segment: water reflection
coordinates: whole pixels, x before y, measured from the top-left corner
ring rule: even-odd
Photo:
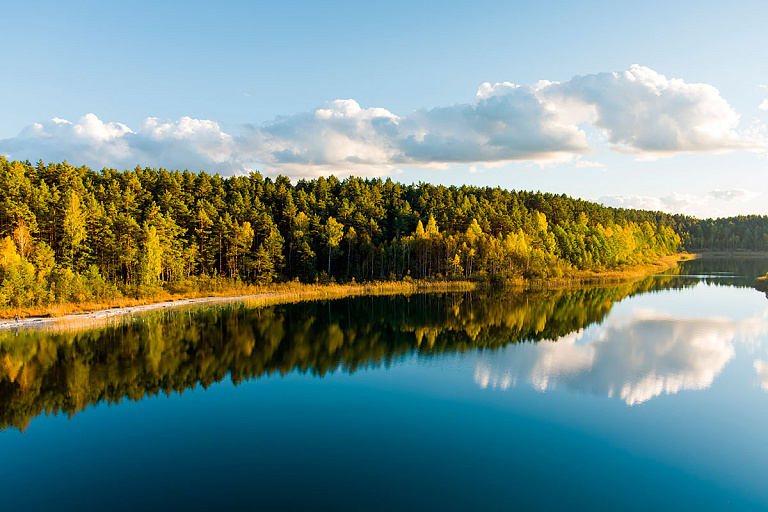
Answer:
[[[142,316],[139,321],[78,332],[40,332],[0,333],[0,428],[26,428],[34,416],[62,413],[71,416],[94,404],[141,400],[145,396],[176,393],[228,379],[234,383],[297,371],[321,376],[336,371],[354,372],[362,368],[385,367],[407,358],[469,352],[480,358],[474,377],[479,386],[505,389],[522,381],[544,391],[558,385],[608,396],[617,396],[633,405],[660,394],[707,387],[734,355],[733,340],[758,336],[767,331],[764,320],[734,321],[723,318],[679,319],[652,310],[608,317],[615,304],[630,296],[694,286],[700,279],[677,275],[667,275],[612,287],[571,290],[477,294],[440,294],[359,298],[259,308],[237,305],[159,311]],[[759,376],[765,367],[755,365]]]
[[[137,400],[149,395],[179,393],[199,385],[205,387],[228,377],[236,384],[248,379],[299,371],[321,376],[334,371],[354,372],[360,368],[386,366],[409,357],[431,357],[439,354],[503,348],[511,344],[561,338],[605,319],[614,303],[632,295],[681,285],[676,278],[651,279],[609,288],[495,294],[488,296],[473,294],[443,294],[361,298],[251,309],[245,305],[155,312],[132,323],[79,332],[21,332],[18,337],[7,332],[0,334],[0,427],[26,428],[31,419],[41,414],[62,413],[72,416],[92,404]]]
[[[757,374],[759,381],[760,387],[764,390],[768,391],[768,362],[758,359],[754,360],[754,368]]]
[[[629,316],[610,316],[603,325],[563,337],[556,341],[518,347],[504,353],[504,357],[482,358],[476,367],[475,381],[479,386],[505,389],[522,381],[542,391],[560,386],[610,397],[618,397],[630,405],[641,403],[664,393],[673,394],[683,390],[698,390],[707,388],[735,354],[734,342],[753,342],[768,333],[768,320],[762,317],[740,320],[707,317],[687,318],[651,310],[637,310]],[[768,369],[760,365],[758,374],[768,375]]]
[[[689,280],[693,279],[700,280],[709,285],[730,286],[744,288],[752,287],[755,279],[764,275],[768,269],[768,259],[761,257],[748,257],[728,259],[724,258],[706,258],[690,260],[679,263],[677,267],[664,271],[665,276],[679,276]]]

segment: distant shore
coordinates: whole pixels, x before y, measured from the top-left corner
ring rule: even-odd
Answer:
[[[704,251],[695,253],[695,257],[699,259],[720,259],[743,258],[763,259],[768,258],[768,252],[760,251]]]
[[[102,304],[80,304],[78,313],[58,315],[55,308],[50,308],[48,315],[35,315],[25,316],[16,321],[12,318],[13,312],[8,310],[2,312],[4,319],[0,321],[0,330],[23,328],[41,328],[70,325],[74,328],[85,327],[126,316],[158,309],[232,302],[245,302],[256,307],[284,303],[361,295],[408,294],[423,292],[456,291],[473,291],[485,285],[477,281],[451,281],[403,280],[365,283],[337,284],[306,284],[288,283],[266,287],[262,293],[236,294],[214,296],[184,297],[156,301],[132,299],[128,305],[115,305],[108,307]],[[558,288],[617,283],[635,280],[676,266],[677,262],[695,258],[697,255],[683,253],[662,258],[654,263],[638,265],[623,269],[600,272],[580,271],[571,276],[544,280],[511,282],[511,286],[525,289]]]

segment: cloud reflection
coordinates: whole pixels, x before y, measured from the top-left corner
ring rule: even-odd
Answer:
[[[476,366],[474,380],[481,388],[506,389],[522,381],[541,391],[563,386],[569,389],[620,398],[629,405],[640,404],[664,393],[673,394],[683,390],[707,389],[734,355],[734,342],[738,340],[749,341],[768,332],[768,320],[761,318],[740,320],[712,317],[687,319],[651,310],[637,310],[630,316],[610,317],[605,324],[561,338],[557,341],[514,346],[507,350],[505,356],[481,359]],[[760,361],[754,364],[764,386],[768,389],[768,365]]]
[[[761,388],[768,391],[768,362],[760,360],[755,360],[754,365],[760,384]]]

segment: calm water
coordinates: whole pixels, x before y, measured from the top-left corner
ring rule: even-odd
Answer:
[[[768,501],[768,298],[748,286],[754,276],[768,271],[768,261],[691,262],[669,274],[618,287],[522,294],[445,294],[351,299],[257,309],[235,306],[180,310],[146,315],[134,323],[74,334],[0,333],[0,501],[4,509],[99,510],[247,508],[357,510],[390,509],[763,510]]]

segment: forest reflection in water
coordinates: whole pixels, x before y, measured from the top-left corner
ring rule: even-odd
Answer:
[[[135,401],[151,395],[179,393],[199,385],[205,387],[229,377],[236,384],[248,379],[297,371],[321,376],[339,370],[352,373],[361,368],[384,366],[413,355],[428,357],[439,354],[501,348],[514,343],[559,340],[557,346],[574,346],[570,341],[587,327],[604,320],[615,302],[635,294],[689,286],[698,280],[671,276],[652,276],[638,282],[613,287],[521,292],[441,294],[353,298],[250,309],[247,304],[170,310],[145,314],[131,322],[78,332],[5,332],[0,339],[0,427],[24,430],[35,416],[45,413],[73,415],[98,402],[118,403],[126,399]],[[550,361],[549,377],[561,359],[566,373],[580,367],[600,368],[612,344],[604,342],[586,349],[566,350]],[[539,363],[527,360],[522,351],[513,373],[532,372],[534,386],[547,387],[538,376]],[[605,377],[579,386],[606,386],[612,394],[622,372],[630,373],[638,368],[610,367],[616,378]],[[720,365],[729,355],[716,349],[710,356]],[[685,371],[670,372],[683,378],[682,387],[691,387]],[[707,381],[708,375],[694,375],[694,386]],[[492,367],[487,368],[488,377],[476,376],[480,383],[492,378]],[[676,384],[666,378],[661,384],[669,389]],[[605,339],[610,341],[612,324],[608,324]]]
[[[754,256],[737,258],[714,257],[693,259],[681,262],[675,267],[663,272],[664,276],[680,276],[690,283],[693,278],[709,285],[732,286],[742,288],[751,288],[756,278],[765,275],[768,270],[768,260],[763,257]]]
[[[552,341],[517,347],[514,352],[499,352],[490,357],[480,356],[475,369],[475,383],[482,388],[505,390],[520,383],[525,383],[543,392],[559,387],[610,397],[618,397],[628,405],[643,403],[662,394],[673,394],[683,390],[702,390],[711,386],[716,378],[734,357],[739,343],[752,354],[759,353],[763,339],[768,335],[768,302],[750,311],[744,292],[729,293],[717,292],[711,287],[751,288],[756,277],[765,275],[768,263],[765,258],[751,257],[738,259],[706,258],[687,261],[657,277],[664,280],[677,277],[678,283],[664,282],[670,289],[698,286],[697,290],[688,290],[676,300],[661,306],[652,300],[640,307],[636,305],[630,310],[614,312],[604,321],[573,332]],[[768,361],[755,357],[752,364],[758,386],[768,390]]]

